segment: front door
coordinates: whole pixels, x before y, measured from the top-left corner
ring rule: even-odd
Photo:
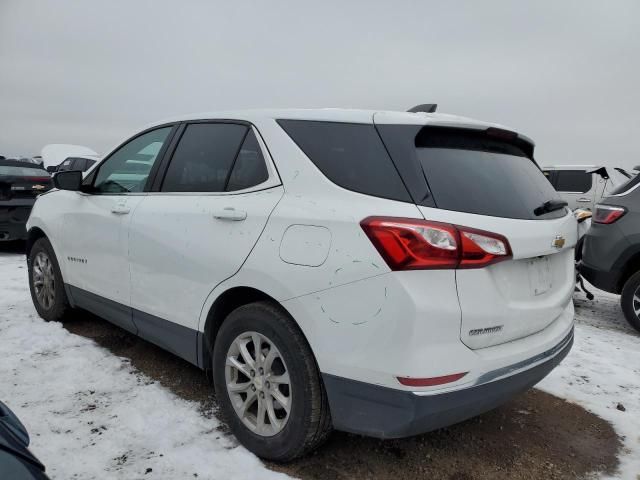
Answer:
[[[77,193],[69,203],[69,212],[63,215],[63,241],[65,246],[66,264],[73,300],[79,306],[100,315],[132,332],[136,331],[130,312],[130,277],[128,257],[128,230],[132,214],[142,201],[148,177],[172,128],[166,127],[145,133],[128,142],[107,158],[92,177],[87,180],[90,185],[86,193]]]

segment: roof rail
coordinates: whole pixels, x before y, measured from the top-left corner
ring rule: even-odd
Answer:
[[[419,112],[432,113],[436,112],[437,106],[437,104],[420,104],[409,109],[407,112],[415,113]]]

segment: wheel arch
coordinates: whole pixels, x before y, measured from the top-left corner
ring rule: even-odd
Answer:
[[[628,259],[624,261],[622,269],[620,271],[620,275],[616,284],[616,293],[620,293],[624,287],[625,283],[627,282],[630,277],[640,270],[640,251],[636,251],[636,252],[630,255]]]
[[[49,239],[45,232],[39,227],[35,226],[29,229],[27,233],[26,247],[25,250],[27,257],[28,257],[32,247],[37,240],[41,238],[45,238]]]
[[[308,344],[309,342],[299,324],[286,308],[275,298],[261,290],[253,287],[245,286],[235,286],[226,290],[217,297],[207,312],[204,328],[199,332],[198,361],[200,367],[207,371],[207,375],[210,376],[210,371],[212,367],[213,351],[217,335],[223,323],[229,314],[234,310],[244,305],[260,301],[267,302],[274,304],[293,319]]]

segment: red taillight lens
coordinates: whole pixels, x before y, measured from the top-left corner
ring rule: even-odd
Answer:
[[[508,240],[502,235],[464,227],[458,227],[460,231],[462,243],[462,257],[459,268],[479,268],[513,257]]]
[[[430,222],[390,217],[369,217],[361,222],[361,226],[376,248],[392,270],[431,269],[456,268],[459,262],[459,234],[453,225],[436,222]]]
[[[508,240],[501,235],[474,229],[438,222],[390,217],[368,217],[361,222],[361,226],[380,254],[392,270],[439,269],[472,268],[480,268],[512,257]]]
[[[596,205],[595,209],[595,213],[593,216],[593,222],[603,224],[609,224],[613,223],[623,216],[627,212],[626,208],[617,206],[601,205]]]

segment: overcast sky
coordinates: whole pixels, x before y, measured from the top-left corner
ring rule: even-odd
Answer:
[[[438,102],[440,111],[502,123],[527,134],[537,142],[537,158],[540,164],[589,163],[631,167],[640,163],[640,1],[386,1],[132,1],[97,0],[69,1],[0,0],[0,155],[35,155],[47,143],[74,143],[88,146],[102,154],[146,123],[189,112],[262,107],[344,107],[404,110],[418,103]]]

